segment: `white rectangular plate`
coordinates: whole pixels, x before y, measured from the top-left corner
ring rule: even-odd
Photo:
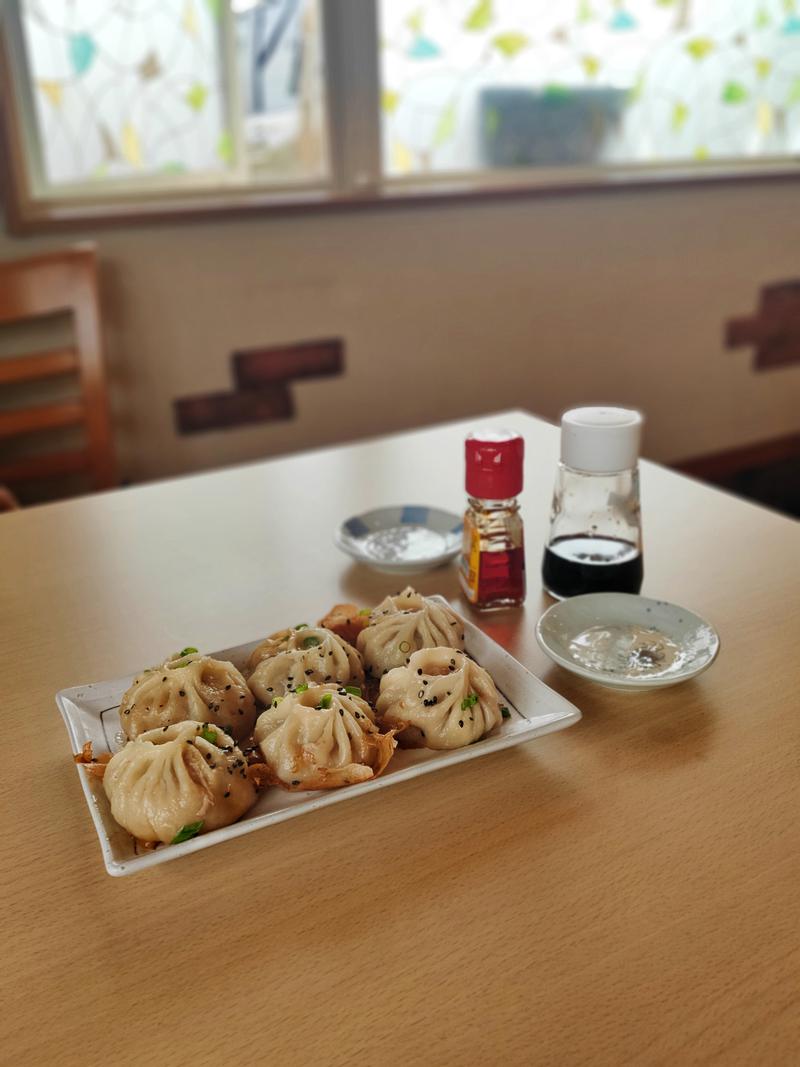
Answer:
[[[112,876],[128,875],[274,823],[414,777],[515,745],[574,724],[581,716],[577,708],[538,679],[505,650],[469,621],[463,620],[466,652],[490,673],[512,715],[486,737],[470,746],[454,750],[398,749],[385,772],[378,779],[338,789],[297,794],[271,787],[263,792],[254,807],[236,823],[196,837],[179,845],[162,846],[153,851],[137,853],[131,836],[114,821],[102,784],[80,765],[76,766],[100,841],[106,868]],[[65,721],[74,752],[79,753],[86,741],[91,741],[95,755],[120,749],[123,742],[118,712],[121,699],[135,675],[112,681],[95,683],[63,690],[56,695],[56,702]],[[211,654],[216,658],[232,661],[240,670],[258,641]]]

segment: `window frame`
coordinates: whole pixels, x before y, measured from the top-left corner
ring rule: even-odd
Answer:
[[[87,194],[57,197],[37,195],[27,161],[37,155],[31,87],[23,69],[21,27],[16,2],[9,0],[0,14],[0,169],[7,229],[14,235],[95,226],[112,226],[257,213],[295,213],[455,203],[687,186],[702,187],[724,183],[796,181],[800,174],[800,156],[678,164],[604,165],[591,167],[503,169],[385,177],[382,171],[381,85],[378,0],[320,0],[326,72],[326,130],[331,171],[326,179],[257,185],[198,181],[194,188],[138,190],[120,194],[121,185]]]

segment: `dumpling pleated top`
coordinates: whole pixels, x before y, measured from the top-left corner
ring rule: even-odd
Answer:
[[[239,741],[248,736],[252,731],[256,716],[256,703],[244,678],[232,663],[195,653],[167,659],[161,666],[143,671],[124,694],[119,711],[121,723],[127,738],[134,739],[144,732],[183,721],[208,722],[217,725]]]
[[[464,649],[464,636],[462,624],[449,608],[421,596],[410,586],[395,596],[388,596],[371,613],[369,625],[359,633],[357,646],[364,659],[365,666],[374,677],[379,677],[396,667],[406,664],[411,655],[423,648],[442,647]]]
[[[135,837],[143,841],[171,843],[185,827],[200,823],[199,831],[205,832],[233,823],[252,806],[256,798],[256,791],[247,774],[246,761],[231,737],[212,725],[187,721],[144,733],[128,743],[108,761],[102,781],[114,819]]]
[[[382,733],[376,724],[373,710],[365,700],[341,687],[329,684],[286,695],[258,718],[254,735],[274,783],[290,790],[328,789],[362,782],[378,776],[389,762],[396,746],[392,732]]]
[[[392,670],[382,678],[376,709],[380,720],[384,725],[397,728],[401,744],[411,747],[426,747],[434,749],[452,749],[466,746],[479,739],[502,722],[500,698],[491,676],[463,652],[454,648],[433,648],[422,650],[411,656],[408,664]]]
[[[263,641],[251,654],[249,684],[252,691],[263,704],[270,705],[275,697],[295,690],[299,685],[332,683],[360,686],[364,683],[364,672],[361,657],[355,649],[335,633],[322,627],[303,627],[282,631]]]

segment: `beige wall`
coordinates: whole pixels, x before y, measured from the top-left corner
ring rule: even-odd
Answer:
[[[574,402],[613,401],[640,406],[648,415],[645,453],[663,462],[800,430],[800,367],[753,375],[749,351],[728,352],[721,346],[724,319],[749,312],[764,282],[800,276],[800,188],[788,183],[581,196],[476,205],[141,227],[53,238],[0,239],[0,257],[9,258],[88,236],[99,241],[115,416],[124,473],[135,480],[199,469],[515,405],[552,418]],[[229,387],[229,351],[241,347],[341,335],[348,346],[346,377],[296,386],[297,420],[181,439],[174,433],[171,401],[175,396]]]

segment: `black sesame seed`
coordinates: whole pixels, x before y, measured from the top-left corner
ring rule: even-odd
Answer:
[[[463,720],[459,720],[459,727],[462,728],[463,728],[464,724]]]

